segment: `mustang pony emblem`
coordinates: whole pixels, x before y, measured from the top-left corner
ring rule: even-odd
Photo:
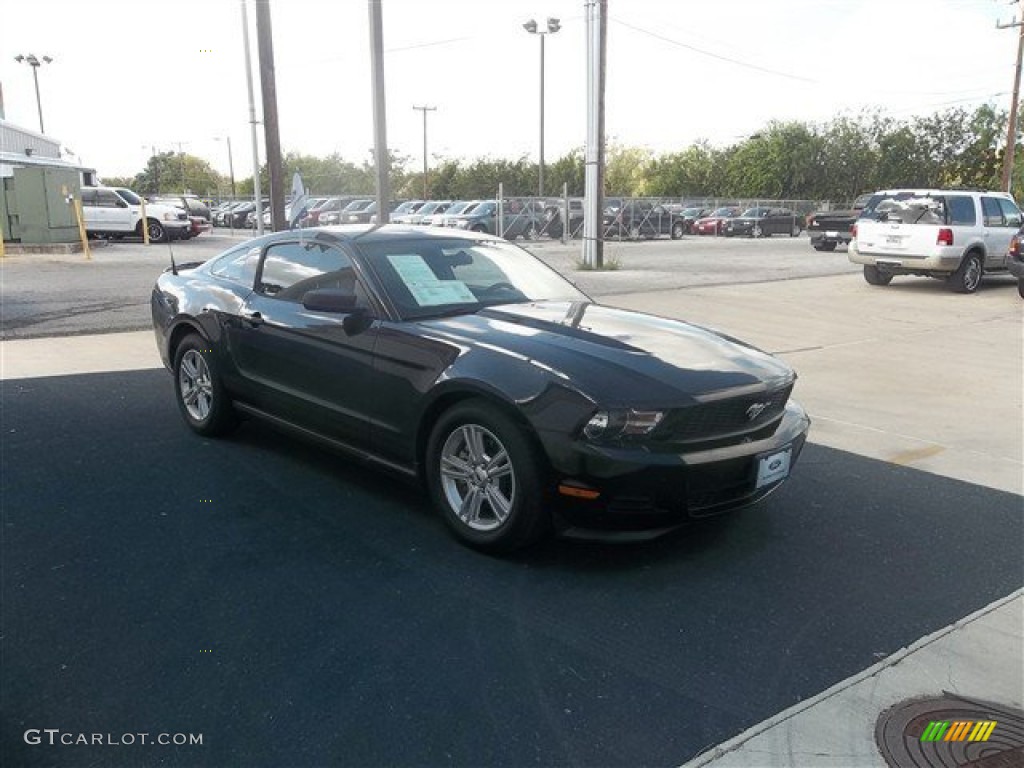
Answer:
[[[771,402],[765,402],[763,403],[754,403],[745,411],[748,420],[752,421],[756,419],[764,410],[770,406]]]

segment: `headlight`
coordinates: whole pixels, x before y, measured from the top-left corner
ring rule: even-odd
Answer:
[[[164,213],[162,216],[163,220],[168,221],[173,221],[177,220],[177,216],[172,213]]]
[[[460,220],[453,223],[456,228],[461,228],[465,229],[468,225],[468,221],[462,220]]]
[[[650,434],[662,420],[665,415],[663,411],[638,411],[631,409],[627,410],[601,410],[595,413],[583,428],[583,433],[588,439],[601,440],[613,439],[622,436],[644,436]]]

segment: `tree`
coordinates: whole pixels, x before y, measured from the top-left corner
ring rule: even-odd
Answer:
[[[604,178],[605,194],[619,196],[638,197],[647,195],[647,169],[653,159],[653,154],[648,148],[628,147],[618,144],[611,144],[606,151],[605,173]]]
[[[212,168],[206,160],[186,153],[163,152],[150,157],[145,169],[134,177],[133,186],[139,193],[146,195],[174,192],[192,192],[207,197],[216,195],[230,182]]]

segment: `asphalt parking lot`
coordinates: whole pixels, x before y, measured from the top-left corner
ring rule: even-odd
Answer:
[[[150,339],[125,333],[98,338],[97,373],[56,375],[64,361],[36,359],[43,340],[2,342],[4,716],[0,730],[0,763],[7,765],[675,765],[870,665],[927,634],[1018,589],[1024,582],[1021,482],[1021,306],[1012,282],[993,278],[974,297],[950,294],[936,281],[908,279],[881,290],[866,286],[842,253],[816,254],[804,240],[704,241],[609,244],[623,267],[618,272],[570,275],[610,302],[715,326],[781,355],[801,373],[796,392],[814,418],[810,441],[790,482],[761,505],[686,533],[635,546],[553,541],[511,560],[484,557],[454,544],[419,492],[251,423],[226,442],[199,439],[183,427]],[[159,255],[111,250],[86,268],[54,260],[44,281],[23,259],[4,263],[4,306],[16,335],[31,336],[63,324],[138,323],[130,308],[148,288]],[[79,296],[103,262],[124,279],[118,312],[40,318],[46,281]],[[202,733],[202,746],[32,746],[22,736],[30,727],[88,734]],[[556,266],[572,263],[575,251],[546,243],[537,252]],[[103,373],[104,354],[130,370]]]

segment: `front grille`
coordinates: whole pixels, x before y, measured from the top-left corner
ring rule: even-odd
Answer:
[[[757,432],[781,417],[792,390],[792,383],[773,392],[741,396],[672,410],[651,436],[654,441],[668,443],[686,443],[711,441],[724,436]],[[763,406],[751,419],[751,409],[758,405]]]

